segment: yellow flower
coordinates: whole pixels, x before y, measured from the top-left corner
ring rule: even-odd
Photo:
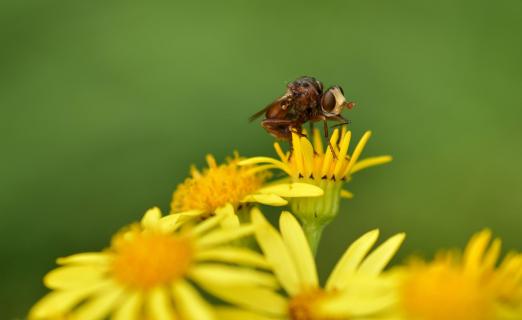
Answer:
[[[256,237],[261,248],[272,268],[274,273],[287,296],[283,296],[276,291],[257,286],[245,284],[241,286],[215,287],[207,289],[225,300],[241,307],[241,309],[223,307],[218,310],[221,319],[233,320],[246,319],[281,319],[300,320],[359,319],[377,314],[390,307],[395,301],[392,283],[382,276],[381,272],[398,249],[404,238],[404,234],[397,234],[369,253],[378,238],[378,229],[368,232],[351,244],[335,267],[324,287],[320,286],[313,256],[302,228],[292,214],[284,211],[280,217],[280,233],[272,227],[258,210],[254,209],[252,213],[252,220],[256,227]]]
[[[507,255],[497,268],[497,261],[499,257],[501,248],[501,241],[497,238],[489,246],[492,236],[490,230],[483,230],[472,237],[462,255],[457,252],[441,252],[434,261],[428,263],[418,259],[398,271],[401,310],[397,312],[405,319],[434,320],[479,320],[522,319],[522,254],[512,253]]]
[[[319,130],[313,130],[313,144],[305,137],[292,132],[292,140],[293,152],[284,152],[278,143],[273,144],[280,160],[268,157],[254,157],[241,161],[240,165],[251,165],[258,164],[265,168],[276,168],[285,172],[293,183],[297,182],[313,184],[324,190],[324,196],[314,198],[304,197],[290,199],[291,210],[302,222],[306,233],[314,251],[321,236],[323,228],[338,214],[341,197],[351,198],[352,194],[343,188],[344,182],[350,180],[352,174],[369,167],[387,163],[393,159],[389,156],[381,156],[358,160],[371,134],[370,130],[365,133],[351,154],[348,153],[352,133],[343,127],[341,133],[337,128],[332,134],[329,145],[324,148]]]
[[[237,211],[243,204],[254,202],[276,206],[281,206],[289,203],[283,198],[302,197],[311,197],[323,195],[323,190],[313,185],[302,183],[283,183],[267,184],[266,181],[269,177],[266,167],[238,166],[240,159],[237,153],[233,159],[229,159],[227,163],[218,165],[213,155],[207,155],[208,168],[201,172],[192,166],[191,176],[178,186],[173,195],[171,205],[171,213],[181,213],[186,216],[211,216],[220,208],[230,203]]]
[[[226,283],[232,285],[246,282],[267,286],[276,286],[276,280],[269,275],[253,269],[244,269],[230,264],[243,264],[261,268],[268,268],[267,262],[261,255],[245,249],[225,245],[226,243],[252,233],[254,229],[251,224],[227,229],[217,228],[221,220],[233,213],[232,208],[228,207],[225,212],[194,226],[186,225],[180,228],[179,215],[170,215],[162,218],[160,210],[156,208],[150,210],[145,214],[140,223],[128,226],[114,236],[110,248],[101,252],[82,253],[58,259],[57,263],[61,266],[48,273],[43,280],[46,286],[53,290],[33,306],[28,319],[104,319],[108,318],[117,320],[166,319],[202,320],[215,319],[214,311],[203,299],[189,280],[209,287]]]
[[[391,156],[383,156],[367,158],[359,161],[359,158],[365,146],[371,135],[370,130],[365,133],[350,156],[348,152],[351,139],[351,131],[346,131],[345,126],[340,133],[338,129],[334,130],[330,139],[330,143],[334,151],[328,146],[324,148],[320,133],[316,128],[313,133],[313,144],[305,137],[292,132],[292,140],[293,152],[284,152],[278,142],[274,143],[274,147],[280,159],[280,160],[268,157],[255,157],[244,160],[240,162],[241,165],[264,164],[268,167],[273,168],[277,168],[285,172],[291,177],[292,181],[303,181],[320,185],[326,185],[330,182],[343,181],[350,180],[352,174],[362,170],[366,168],[386,163],[392,160]],[[343,196],[350,197],[349,191],[344,191]]]

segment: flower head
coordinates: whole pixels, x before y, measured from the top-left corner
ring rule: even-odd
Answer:
[[[251,219],[256,226],[256,237],[261,248],[271,266],[280,285],[287,294],[284,296],[273,290],[247,284],[231,288],[211,288],[224,299],[240,306],[245,310],[220,309],[220,313],[226,318],[241,319],[258,319],[250,314],[255,313],[271,319],[307,320],[346,319],[355,319],[374,315],[390,307],[395,302],[391,283],[380,274],[398,249],[404,238],[404,234],[398,234],[390,238],[370,253],[378,237],[378,230],[370,231],[358,239],[349,247],[335,267],[323,288],[319,283],[318,276],[312,252],[301,226],[290,212],[283,212],[280,218],[280,233],[270,225],[259,211],[254,208]]]
[[[351,154],[348,152],[352,134],[343,127],[342,131],[334,130],[329,143],[325,148],[318,130],[313,130],[313,144],[307,137],[292,133],[293,152],[283,152],[281,146],[276,142],[274,146],[280,160],[267,157],[255,157],[240,161],[241,165],[248,165],[258,164],[263,167],[280,169],[286,173],[292,182],[303,182],[315,185],[324,190],[324,196],[311,198],[304,197],[291,199],[290,204],[292,212],[299,217],[303,225],[314,250],[315,250],[323,229],[339,213],[340,197],[352,198],[352,194],[343,188],[344,182],[350,180],[352,174],[369,167],[391,162],[391,156],[381,156],[358,160],[371,134],[370,130],[365,133]]]
[[[180,227],[177,215],[170,215],[162,218],[159,209],[153,208],[146,213],[139,224],[130,225],[115,235],[109,248],[101,252],[82,253],[58,259],[60,267],[48,273],[43,280],[46,286],[53,290],[39,301],[30,311],[29,319],[103,319],[109,317],[113,319],[215,319],[213,312],[188,279],[196,283],[207,282],[207,286],[220,281],[232,284],[245,281],[254,283],[271,284],[275,281],[266,274],[253,270],[246,271],[236,266],[215,263],[215,261],[238,264],[246,264],[266,269],[267,264],[261,255],[241,248],[226,246],[225,243],[252,233],[254,228],[250,225],[227,229],[216,227],[227,214],[211,218],[195,226]]]
[[[190,177],[177,187],[173,194],[171,208],[171,213],[183,213],[190,216],[211,216],[220,208],[230,204],[237,210],[242,204],[253,202],[276,206],[281,206],[289,203],[284,198],[290,197],[313,196],[319,196],[323,194],[322,190],[315,186],[303,183],[282,183],[268,184],[267,180],[270,175],[266,167],[238,166],[241,159],[236,153],[235,158],[229,159],[226,163],[218,165],[213,155],[207,155],[208,168],[201,171],[192,166]]]
[[[334,130],[330,140],[330,145],[323,147],[321,136],[317,129],[313,131],[313,143],[305,136],[301,136],[296,133],[292,133],[292,140],[293,152],[284,152],[278,142],[274,143],[274,147],[280,159],[280,160],[267,157],[254,157],[241,161],[241,165],[263,164],[271,165],[271,167],[280,169],[285,172],[295,181],[306,181],[313,180],[317,182],[324,180],[338,181],[350,179],[352,174],[369,167],[386,163],[391,161],[391,156],[382,156],[369,158],[359,161],[359,158],[365,146],[371,135],[370,130],[365,133],[351,154],[348,153],[349,146],[351,141],[351,131],[347,131],[343,126],[341,133],[338,128]]]
[[[437,319],[458,320],[522,319],[522,254],[510,253],[497,268],[497,263],[500,253],[501,241],[497,238],[489,245],[492,236],[490,230],[483,230],[472,237],[462,255],[457,252],[442,252],[430,263],[418,259],[413,261],[399,271],[401,310],[404,319],[439,320]]]

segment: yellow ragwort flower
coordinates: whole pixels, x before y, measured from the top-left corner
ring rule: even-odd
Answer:
[[[378,237],[378,229],[368,232],[351,244],[335,267],[324,287],[320,287],[315,261],[303,230],[293,215],[284,211],[280,217],[280,233],[265,219],[259,210],[255,209],[252,212],[252,220],[256,228],[256,238],[282,288],[286,291],[286,296],[281,295],[278,291],[250,284],[245,284],[241,286],[215,287],[207,289],[223,299],[242,308],[219,307],[220,319],[236,320],[245,319],[279,319],[300,320],[361,319],[375,315],[392,306],[395,300],[393,285],[381,273],[400,246],[404,238],[404,234],[398,234],[390,238],[370,253]]]
[[[342,131],[334,130],[330,140],[330,146],[323,147],[322,137],[317,129],[313,131],[313,144],[305,137],[292,132],[292,140],[293,152],[284,152],[277,141],[274,146],[280,160],[268,157],[254,157],[241,161],[239,165],[260,165],[264,168],[276,168],[285,172],[292,182],[302,182],[316,185],[325,191],[323,196],[314,198],[304,197],[290,199],[291,211],[301,220],[314,251],[319,241],[323,229],[338,214],[341,197],[351,198],[352,194],[343,188],[344,182],[351,180],[351,175],[366,168],[386,163],[392,160],[391,156],[373,157],[358,161],[360,156],[371,135],[370,130],[365,133],[351,154],[348,153],[352,133],[343,126]]]
[[[274,147],[280,159],[280,160],[268,157],[255,157],[244,160],[240,162],[241,165],[264,164],[268,168],[277,168],[285,172],[295,181],[307,182],[323,186],[330,182],[350,180],[352,174],[362,170],[366,168],[386,163],[392,160],[391,156],[381,156],[358,160],[365,146],[371,135],[370,130],[365,133],[353,151],[351,155],[348,152],[351,139],[351,131],[347,131],[345,126],[340,133],[338,128],[334,130],[330,140],[334,153],[329,146],[324,147],[320,133],[316,128],[313,133],[313,145],[307,137],[292,133],[292,140],[293,152],[284,152],[278,142],[274,143]],[[349,191],[344,191],[343,196],[350,197]]]
[[[224,213],[208,219],[197,225],[180,228],[179,215],[170,215],[162,218],[160,210],[156,208],[150,210],[145,214],[140,223],[131,225],[115,235],[110,248],[101,252],[82,253],[58,259],[57,263],[61,266],[48,273],[44,279],[44,284],[53,290],[33,306],[28,319],[60,319],[79,320],[102,319],[128,320],[157,319],[207,320],[216,319],[213,310],[204,300],[188,279],[197,284],[204,283],[206,287],[220,286],[226,283],[232,285],[245,282],[271,286],[276,286],[276,279],[265,273],[251,269],[243,269],[234,264],[242,264],[262,268],[268,268],[266,260],[259,254],[246,249],[225,245],[231,241],[252,233],[254,229],[252,225],[245,225],[227,229],[219,228],[220,220],[234,213],[229,206]]]
[[[236,153],[234,158],[223,164],[218,165],[213,155],[207,155],[208,168],[201,171],[192,166],[191,171],[191,176],[178,186],[173,195],[171,205],[171,213],[181,213],[187,216],[211,216],[220,208],[230,204],[237,210],[243,204],[254,202],[275,206],[287,205],[288,201],[284,198],[301,197],[315,197],[324,194],[321,188],[305,183],[276,183],[268,184],[269,172],[265,171],[267,167],[239,166],[241,159]]]
[[[462,255],[457,251],[442,252],[431,262],[425,262],[419,259],[413,261],[408,265],[397,270],[400,286],[400,309],[395,319],[443,320],[487,320],[522,319],[522,254],[516,253],[511,253],[506,256],[501,264],[497,268],[497,264],[501,249],[501,241],[497,238],[490,244],[492,236],[490,230],[483,230],[472,237]]]

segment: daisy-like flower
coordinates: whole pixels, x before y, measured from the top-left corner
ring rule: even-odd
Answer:
[[[430,263],[418,259],[413,261],[408,265],[397,270],[399,281],[400,307],[394,319],[434,320],[493,320],[522,319],[522,254],[513,252],[507,255],[497,267],[501,247],[501,240],[497,238],[491,242],[492,236],[490,230],[484,230],[472,236],[462,255],[457,251],[442,252]]]
[[[267,183],[270,174],[265,166],[239,166],[240,157],[236,154],[234,158],[230,159],[225,163],[218,165],[213,155],[207,155],[208,168],[200,171],[194,167],[191,168],[191,176],[178,186],[173,195],[171,205],[171,213],[180,213],[184,216],[201,216],[205,218],[215,214],[216,210],[230,203],[236,212],[246,204],[254,202],[275,206],[283,206],[289,202],[284,198],[305,197],[317,197],[323,194],[322,188],[302,182],[278,183]],[[249,209],[245,209],[245,214],[249,214]]]
[[[162,218],[160,210],[155,208],[148,211],[139,223],[128,226],[114,236],[110,248],[101,252],[82,253],[58,259],[57,263],[61,266],[48,273],[44,279],[44,284],[53,290],[33,306],[28,319],[65,319],[92,320],[96,319],[137,320],[168,320],[177,319],[203,320],[216,319],[213,311],[200,295],[192,283],[233,284],[248,282],[262,285],[275,286],[276,280],[268,274],[251,269],[244,269],[231,264],[242,264],[267,269],[267,262],[260,254],[240,248],[225,245],[230,241],[252,233],[254,226],[245,224],[239,227],[226,229],[217,228],[221,220],[233,212],[230,207],[224,213],[208,219],[194,226],[185,226],[181,229],[178,221],[179,215],[170,215]],[[225,262],[230,264],[216,263]]]
[[[368,232],[351,244],[335,267],[324,287],[320,286],[313,255],[301,226],[292,214],[284,211],[280,217],[280,233],[265,219],[259,210],[255,209],[252,212],[252,220],[256,228],[256,238],[282,288],[286,293],[285,297],[277,291],[249,284],[224,287],[214,286],[207,290],[242,308],[219,308],[220,319],[233,320],[253,319],[257,320],[282,319],[297,320],[360,319],[376,315],[390,307],[395,302],[393,286],[381,273],[400,246],[404,238],[404,234],[398,234],[390,238],[371,252],[379,234],[378,229]]]
[[[300,218],[314,250],[323,229],[339,212],[340,197],[351,198],[352,194],[343,188],[345,182],[350,180],[353,174],[366,168],[386,163],[392,160],[391,156],[382,156],[367,158],[362,160],[358,160],[371,134],[370,130],[365,133],[351,154],[348,152],[352,134],[343,126],[342,131],[334,130],[330,140],[331,149],[328,145],[324,149],[320,131],[314,130],[313,134],[313,143],[306,138],[293,132],[292,137],[293,152],[284,152],[277,141],[274,146],[280,160],[268,157],[255,157],[240,161],[241,165],[251,165],[258,164],[265,168],[276,168],[285,172],[292,182],[302,182],[316,185],[325,191],[323,197],[309,198],[305,197],[292,199],[290,203],[292,212]]]

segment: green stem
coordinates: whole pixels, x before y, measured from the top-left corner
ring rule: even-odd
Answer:
[[[325,224],[310,223],[306,221],[303,221],[302,226],[303,224],[303,229],[308,240],[311,249],[314,256],[316,256],[317,250]]]

